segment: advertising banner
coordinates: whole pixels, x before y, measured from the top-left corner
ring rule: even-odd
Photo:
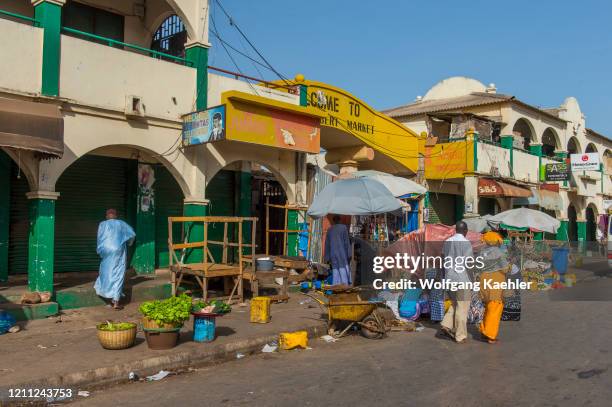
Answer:
[[[598,171],[600,168],[600,161],[598,153],[584,153],[580,154],[570,154],[571,170],[572,172],[577,171]]]
[[[566,181],[570,180],[570,168],[568,164],[559,162],[557,163],[549,163],[545,164],[545,181]]]
[[[204,110],[191,113],[183,116],[183,121],[182,136],[183,146],[188,146],[223,140],[226,139],[226,109],[224,104],[219,106],[213,107]]]

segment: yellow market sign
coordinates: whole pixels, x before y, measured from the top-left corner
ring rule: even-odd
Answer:
[[[458,178],[463,178],[465,173],[474,172],[474,141],[466,139],[447,143],[440,143],[426,148],[425,141],[421,141],[421,150],[424,156],[425,178],[432,179],[440,180]]]
[[[320,150],[320,121],[323,116],[321,113],[313,112],[304,107],[238,91],[227,91],[222,94],[222,100],[227,110],[226,134],[224,139],[228,140],[261,145],[290,150],[318,154]]]
[[[415,173],[418,168],[418,158],[419,136],[414,132],[395,120],[377,111],[344,90],[319,82],[307,80],[302,80],[296,84],[306,85],[306,96],[307,108],[322,113],[321,123],[322,131],[327,127],[339,130],[354,136],[369,147],[380,153],[390,157]]]

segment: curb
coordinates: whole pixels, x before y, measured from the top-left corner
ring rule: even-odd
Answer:
[[[161,370],[177,370],[216,364],[236,359],[236,353],[242,353],[246,356],[261,353],[261,349],[265,344],[278,339],[278,334],[254,338],[250,338],[221,345],[205,346],[196,351],[184,351],[173,354],[153,357],[118,365],[64,374],[53,375],[46,378],[25,383],[14,383],[5,387],[10,388],[78,388],[78,390],[89,389],[129,382],[128,376],[130,372],[135,372],[141,377],[154,374]],[[321,323],[296,330],[306,330],[310,339],[323,335],[327,333],[327,323]]]

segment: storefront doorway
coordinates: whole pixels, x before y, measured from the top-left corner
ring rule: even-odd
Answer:
[[[597,231],[597,212],[593,205],[589,205],[586,209],[586,242],[594,242],[598,239],[596,237]]]
[[[233,216],[254,217],[258,218],[256,230],[256,245],[258,253],[264,253],[266,248],[266,214],[269,214],[269,229],[284,230],[284,211],[271,208],[266,212],[266,203],[274,205],[284,205],[287,201],[287,195],[281,184],[270,170],[260,164],[244,161],[232,164],[219,171],[210,181],[206,189],[206,196],[209,201],[209,215],[214,216]],[[282,254],[284,241],[282,234],[270,233],[269,238],[269,253],[275,255]],[[222,238],[223,230],[217,230],[213,228],[209,233],[211,239]],[[245,241],[251,241],[251,230],[246,226],[242,236]],[[221,248],[210,247],[214,258],[218,260],[221,255]],[[230,241],[237,231],[230,231]]]
[[[166,168],[161,164],[149,163],[155,180],[151,187],[153,191],[151,204],[152,220],[146,231],[138,227],[137,221],[138,189],[138,160],[90,154],[82,157],[65,170],[56,184],[56,191],[61,194],[56,203],[54,273],[97,271],[100,259],[96,252],[97,230],[99,223],[104,220],[106,208],[117,209],[118,217],[124,220],[136,230],[137,239],[147,237],[155,246],[152,252],[155,258],[150,260],[151,268],[164,268],[168,266],[167,229],[167,216],[182,216],[183,194],[178,184]],[[131,246],[130,255],[134,252],[135,246]]]
[[[577,227],[577,213],[575,208],[573,205],[569,205],[568,210],[568,237],[570,242],[575,242],[578,240]]]

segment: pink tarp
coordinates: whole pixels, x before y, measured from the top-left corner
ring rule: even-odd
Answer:
[[[425,226],[406,235],[388,247],[384,252],[384,256],[394,256],[398,253],[402,254],[406,253],[409,256],[442,256],[442,247],[444,241],[455,234],[455,227],[441,224],[426,224]],[[467,239],[471,242],[474,252],[479,251],[484,244],[481,241],[481,233],[473,232],[468,232]],[[425,270],[417,270],[418,275],[422,275]]]

